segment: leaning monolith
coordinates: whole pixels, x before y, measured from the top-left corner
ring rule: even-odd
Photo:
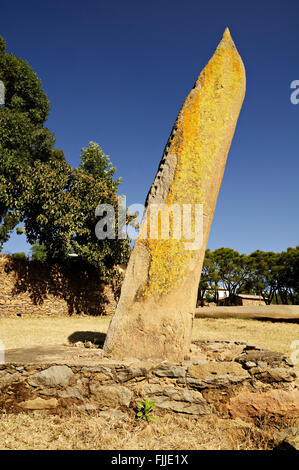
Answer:
[[[245,94],[245,68],[227,28],[222,39],[210,61],[203,70],[182,106],[166,146],[155,178],[147,197],[146,208],[139,233],[130,258],[116,311],[110,324],[103,349],[114,358],[132,357],[142,359],[148,358],[181,361],[190,350],[192,324],[203,261],[210,228],[223,175],[227,156]]]

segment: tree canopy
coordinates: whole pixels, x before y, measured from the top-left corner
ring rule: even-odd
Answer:
[[[27,62],[6,52],[6,45],[4,40],[0,35],[0,79],[5,85],[5,105],[0,108],[0,231],[0,245],[7,241],[11,232],[19,222],[19,205],[25,189],[23,183],[35,162],[47,162],[53,159],[64,160],[63,152],[54,148],[55,140],[54,136],[44,125],[50,111],[50,104],[37,76]]]
[[[118,205],[117,189],[121,180],[113,178],[115,170],[108,157],[103,152],[97,143],[90,142],[87,148],[82,150],[80,168],[71,168],[66,162],[56,161],[47,164],[35,163],[27,184],[31,188],[21,205],[27,239],[32,245],[37,240],[45,249],[48,260],[57,261],[65,259],[70,253],[75,253],[97,269],[103,279],[108,278],[115,264],[126,263],[128,259],[130,248],[128,239],[120,240],[112,239],[97,240],[95,233],[97,218],[95,214],[97,206],[101,204],[112,204],[117,215]]]
[[[240,254],[236,251],[229,248],[219,248],[214,251],[206,250],[201,279],[199,286],[199,300],[202,301],[207,291],[212,292],[214,301],[218,301],[218,289],[221,287],[228,291],[230,298],[239,293],[249,293],[262,296],[266,304],[270,304],[273,302],[287,304],[299,304],[299,245],[295,248],[288,248],[286,252],[276,253],[257,250],[249,255]]]
[[[108,279],[115,264],[127,262],[130,250],[129,240],[98,240],[95,235],[96,218],[95,211],[98,204],[112,204],[117,215],[118,200],[117,193],[121,179],[114,178],[115,168],[97,143],[92,142],[82,150],[80,168],[72,168],[65,159],[63,151],[56,149],[54,135],[44,125],[50,111],[50,104],[37,76],[27,62],[7,53],[4,40],[0,36],[0,78],[5,86],[5,105],[0,108],[0,246],[9,239],[10,234],[19,223],[23,224],[23,230],[29,243],[34,246],[32,255],[54,262],[62,263],[70,253],[75,253],[91,266],[97,270],[101,278]],[[133,218],[128,216],[128,222]],[[43,247],[41,251],[37,246]]]

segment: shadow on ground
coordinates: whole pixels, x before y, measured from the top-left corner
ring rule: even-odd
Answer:
[[[99,347],[102,348],[104,344],[106,336],[106,334],[102,332],[82,331],[77,331],[73,333],[68,337],[69,342],[73,344],[80,341],[84,343],[85,342],[90,342]]]

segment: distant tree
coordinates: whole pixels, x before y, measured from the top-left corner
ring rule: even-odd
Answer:
[[[279,287],[282,269],[281,260],[281,255],[278,253],[260,251],[262,250],[258,250],[249,255],[249,259],[251,283],[254,292],[262,296],[266,304],[271,304]]]
[[[12,253],[12,258],[18,260],[23,260],[27,259],[27,257],[25,253],[26,252],[17,252],[13,254]]]
[[[45,261],[47,258],[47,254],[45,246],[37,242],[30,248],[31,254],[31,259],[35,261]]]
[[[214,251],[206,250],[202,273],[199,288],[198,299],[202,302],[204,298],[208,298],[207,292],[214,293],[213,300],[217,301],[217,291],[220,285],[225,287],[231,297],[240,292],[257,294],[262,296],[266,304],[276,303],[289,304],[299,304],[299,245],[295,248],[288,248],[286,252],[278,253],[257,250],[249,255],[240,254],[236,251],[228,248],[219,248]]]
[[[198,302],[203,303],[204,299],[210,300],[216,302],[218,301],[218,285],[220,278],[217,269],[217,265],[216,265],[212,250],[206,249],[202,272],[198,290]]]
[[[221,248],[214,250],[213,255],[214,262],[216,266],[215,269],[220,283],[228,292],[230,297],[232,297],[238,293],[246,284],[248,280],[249,272],[248,258],[246,254],[241,254],[234,250],[229,248]]]
[[[278,295],[282,303],[285,304],[291,303],[292,304],[299,304],[299,245],[295,248],[288,248],[286,252],[281,253],[279,262],[281,267],[279,274],[277,290]]]

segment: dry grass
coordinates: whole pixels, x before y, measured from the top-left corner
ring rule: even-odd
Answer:
[[[75,332],[79,331],[106,332],[110,321],[110,317],[29,317],[13,318],[0,318],[0,339],[4,344],[6,349],[47,345],[64,344],[68,343],[68,336]],[[299,324],[283,322],[274,322],[253,320],[233,319],[194,319],[193,338],[195,340],[203,339],[212,340],[226,340],[243,341],[253,345],[289,354],[291,353],[290,344],[295,340],[299,340]]]
[[[289,354],[291,351],[290,346],[293,340],[299,340],[299,324],[283,322],[276,322],[255,320],[231,319],[195,319],[193,331],[193,339],[220,340],[243,341],[249,344],[264,348]]]
[[[185,449],[189,450],[260,449],[268,449],[269,441],[255,428],[239,421],[225,420],[213,416],[201,418],[169,414],[158,416],[157,422],[148,424],[141,422],[130,416],[125,420],[101,417],[100,415],[72,414],[63,417],[50,415],[46,416],[37,411],[32,414],[7,415],[0,418],[0,449],[10,449],[59,450],[63,449],[70,450],[96,449],[101,450],[107,449],[112,450],[176,450]]]
[[[75,317],[33,317],[0,318],[0,339],[4,344],[6,349],[23,348],[37,346],[43,346],[68,343],[68,337],[73,333],[79,331],[93,331],[106,333],[111,317]]]
[[[255,346],[283,353],[289,357],[294,350],[291,347],[292,342],[299,339],[299,324],[283,322],[276,322],[255,320],[231,319],[212,319],[195,319],[193,330],[193,339],[219,340],[242,341]],[[295,364],[296,373],[299,375],[299,364]]]

